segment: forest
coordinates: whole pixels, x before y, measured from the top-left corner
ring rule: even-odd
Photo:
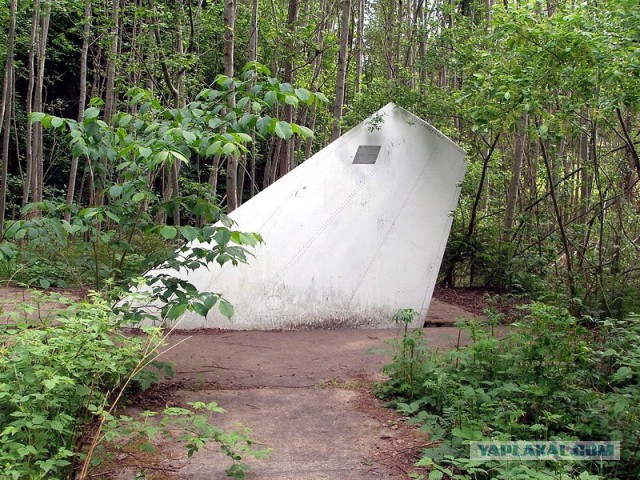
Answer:
[[[2,132],[2,172],[0,215],[4,239],[12,240],[11,221],[30,220],[64,208],[67,222],[88,208],[109,206],[114,186],[125,182],[127,161],[136,161],[131,145],[142,139],[139,132],[129,140],[107,139],[102,129],[128,136],[141,115],[141,99],[153,99],[155,116],[172,116],[175,125],[195,123],[175,111],[203,112],[202,95],[206,89],[233,90],[221,119],[208,120],[211,130],[222,136],[229,129],[242,137],[204,141],[187,133],[173,145],[178,155],[157,155],[162,146],[145,146],[138,157],[147,160],[149,193],[157,200],[148,205],[156,222],[176,226],[194,220],[184,210],[159,207],[164,202],[193,195],[210,198],[230,211],[286,173],[351,126],[391,100],[435,125],[468,151],[469,167],[441,275],[443,285],[491,287],[566,298],[574,312],[622,316],[638,306],[640,232],[638,190],[640,159],[637,152],[640,54],[638,32],[639,10],[632,0],[593,2],[502,2],[466,0],[459,2],[390,1],[248,2],[45,1],[23,2],[7,1],[0,20],[7,35],[1,46],[4,63],[0,113]],[[35,121],[34,112],[72,120],[74,127],[65,128],[59,120]],[[255,96],[249,88],[264,81],[270,87]],[[51,264],[50,284],[61,282]],[[118,222],[105,217],[105,231]],[[31,280],[28,264],[19,276]],[[26,205],[40,206],[25,213]]]
[[[624,433],[625,463],[613,470],[597,467],[584,476],[479,472],[452,454],[446,462],[422,461],[432,469],[427,478],[634,478],[640,472],[638,390],[640,359],[640,261],[640,4],[635,0],[229,0],[2,0],[0,52],[2,83],[0,102],[0,279],[39,288],[84,286],[116,297],[138,274],[165,260],[191,269],[210,261],[241,263],[261,237],[235,232],[226,215],[390,101],[428,121],[466,150],[468,166],[439,278],[441,286],[480,288],[532,302],[530,323],[510,348],[491,337],[453,358],[435,357],[416,347],[418,340],[408,331],[388,372],[392,379],[380,394],[395,397],[396,407],[462,440],[472,440],[488,420],[466,403],[458,413],[471,421],[462,424],[447,418],[458,385],[469,385],[474,402],[489,402],[477,392],[494,391],[493,403],[519,375],[531,388],[518,387],[518,395],[538,400],[517,406],[533,434],[567,432],[566,423],[543,397],[564,388],[573,412],[587,407],[576,398],[589,391],[591,411],[611,409],[610,423],[572,431],[600,436],[609,429]],[[188,308],[204,314],[215,305],[228,317],[234,310],[221,296],[195,294],[174,278],[150,286],[159,298],[174,298],[161,316],[175,319]],[[217,241],[217,250],[184,260],[169,253],[192,239]],[[536,363],[550,354],[561,368],[542,380],[538,369],[513,371],[514,365]],[[442,413],[437,419],[424,413],[425,405]],[[220,218],[228,229],[206,228]],[[447,370],[468,361],[469,369]],[[439,394],[425,388],[437,382]],[[452,383],[438,383],[445,372]],[[0,463],[16,453],[2,453]],[[481,369],[488,378],[473,376]]]

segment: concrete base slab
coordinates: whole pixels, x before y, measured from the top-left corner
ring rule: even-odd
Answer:
[[[406,426],[400,416],[386,408],[371,394],[371,382],[384,378],[380,370],[391,358],[393,348],[389,343],[400,342],[403,332],[401,328],[383,329],[280,331],[218,331],[182,332],[170,336],[170,348],[161,359],[174,364],[176,374],[165,400],[168,405],[186,406],[189,401],[216,402],[227,411],[223,414],[212,414],[212,423],[225,429],[234,429],[239,422],[252,428],[258,449],[270,447],[274,451],[267,459],[242,458],[251,467],[245,478],[252,480],[321,480],[407,479],[421,447],[428,444],[428,438],[414,427]],[[230,463],[215,444],[208,445],[189,459],[183,447],[173,444],[162,444],[153,470],[146,471],[148,480],[162,479],[206,480],[227,478],[225,472]],[[455,327],[421,329],[432,348],[447,349],[469,340]],[[448,319],[468,312],[451,305],[443,305],[439,312]],[[134,479],[135,470],[122,468],[122,479]]]
[[[253,426],[253,437],[260,446],[269,446],[273,450],[268,459],[246,459],[251,467],[246,479],[265,479],[299,480],[392,478],[374,461],[376,441],[380,441],[380,423],[358,410],[356,404],[358,392],[335,388],[289,389],[271,389],[199,391],[197,396],[203,401],[215,401],[229,412],[213,416],[217,425],[226,429],[233,429],[238,422]],[[195,454],[178,473],[181,478],[200,479],[224,478],[228,460],[213,447]],[[174,397],[181,402],[189,400],[192,394],[182,391]]]

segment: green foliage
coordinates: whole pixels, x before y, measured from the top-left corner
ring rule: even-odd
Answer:
[[[426,450],[420,464],[457,479],[520,478],[592,478],[625,479],[637,477],[640,473],[639,443],[640,439],[640,379],[636,373],[640,367],[640,323],[635,315],[625,321],[609,321],[599,324],[595,333],[563,309],[539,303],[529,305],[530,313],[523,321],[513,325],[511,334],[503,339],[496,338],[491,329],[477,322],[466,323],[463,328],[471,338],[471,345],[446,352],[434,351],[416,339],[413,333],[406,334],[404,342],[412,344],[412,355],[408,357],[402,344],[392,363],[384,368],[391,380],[380,387],[380,395],[393,398],[392,404],[432,434],[432,440],[441,442],[438,447]],[[466,458],[468,442],[474,440],[621,440],[622,462],[548,464],[543,462],[527,465],[517,463],[473,462]]]
[[[65,478],[82,455],[78,450],[86,427],[92,422],[96,413],[111,403],[113,393],[123,386],[148,354],[150,347],[155,348],[159,338],[159,331],[150,329],[148,337],[127,337],[118,332],[122,322],[112,314],[107,303],[94,296],[93,302],[75,304],[36,323],[25,321],[3,326],[0,335],[0,468],[1,477],[10,479],[33,478]]]
[[[306,138],[313,134],[308,128],[271,117],[268,113],[280,105],[309,106],[325,100],[323,95],[276,81],[265,66],[253,62],[244,69],[242,80],[220,76],[214,82],[217,89],[209,88],[201,91],[194,101],[181,108],[167,108],[147,90],[132,88],[128,93],[133,113],[120,112],[114,115],[112,125],[100,120],[99,100],[94,100],[80,121],[35,112],[30,121],[42,123],[44,127],[68,132],[69,146],[73,155],[85,158],[95,171],[104,199],[96,205],[85,208],[47,202],[27,205],[22,212],[26,218],[7,223],[4,244],[0,248],[0,258],[6,262],[12,259],[24,266],[14,280],[44,288],[92,282],[95,289],[128,284],[135,277],[157,266],[184,272],[191,272],[216,262],[221,265],[246,262],[251,248],[263,241],[258,234],[235,231],[231,221],[222,213],[214,197],[206,190],[193,185],[191,194],[167,199],[160,196],[155,188],[159,173],[165,168],[174,169],[177,163],[188,165],[192,157],[200,159],[216,156],[240,156],[254,140],[251,133],[256,132],[259,137],[274,135],[288,141],[295,135]],[[200,292],[186,279],[162,273],[156,275],[148,274],[134,282],[144,286],[148,302],[161,306],[157,316],[164,320],[174,320],[190,309],[204,317],[215,304],[223,315],[232,317],[234,308],[217,293]],[[139,302],[120,305],[119,310],[136,323],[144,317],[155,318],[137,308]],[[172,216],[176,227],[157,220],[164,215]],[[182,217],[196,225],[178,226]]]
[[[189,458],[211,441],[217,442],[221,450],[232,462],[227,471],[228,476],[239,480],[244,479],[249,467],[243,460],[248,455],[257,458],[264,458],[270,454],[271,449],[254,449],[251,437],[251,430],[247,427],[238,426],[238,430],[226,431],[215,426],[210,419],[211,415],[226,412],[217,403],[189,402],[187,408],[177,407],[167,407],[161,412],[146,411],[141,414],[141,419],[137,420],[125,415],[115,416],[105,413],[107,419],[104,438],[106,444],[104,450],[100,455],[100,461],[110,462],[114,451],[117,452],[126,448],[131,444],[135,445],[137,450],[154,451],[153,441],[161,436],[175,445],[183,445]],[[140,473],[144,474],[144,467]]]
[[[76,470],[100,463],[106,458],[100,453],[108,443],[110,449],[123,447],[127,442],[142,440],[150,448],[153,439],[161,435],[183,445],[190,456],[209,442],[214,441],[232,461],[229,471],[230,476],[241,479],[248,467],[242,460],[248,455],[259,457],[268,455],[268,450],[254,450],[248,428],[228,432],[214,426],[208,414],[224,412],[214,403],[194,402],[187,408],[169,407],[160,414],[145,412],[140,420],[114,413],[126,389],[132,387],[145,389],[163,374],[173,374],[168,365],[156,361],[164,340],[162,332],[155,328],[146,328],[144,335],[126,335],[122,333],[123,319],[113,314],[107,302],[95,295],[90,302],[73,303],[56,295],[38,297],[35,291],[33,301],[10,313],[11,324],[1,326],[0,335],[0,477],[10,479],[67,478]],[[60,310],[41,315],[39,304],[54,302],[60,305]]]

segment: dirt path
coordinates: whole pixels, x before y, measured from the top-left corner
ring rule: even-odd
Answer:
[[[218,426],[231,429],[239,422],[251,427],[258,446],[274,448],[271,457],[259,460],[247,458],[250,469],[246,479],[274,480],[407,479],[417,452],[429,439],[416,429],[408,426],[393,412],[384,408],[371,392],[372,382],[381,379],[380,369],[389,359],[388,341],[401,339],[401,329],[376,330],[327,330],[276,332],[249,331],[179,334],[171,336],[171,343],[177,346],[166,353],[164,360],[174,363],[176,375],[162,400],[167,404],[179,406],[195,401],[215,401],[228,412],[214,415],[214,421]],[[224,479],[228,462],[213,444],[188,459],[184,450],[164,444],[148,478],[163,478],[199,480]],[[434,347],[449,348],[457,343],[458,329],[451,327],[423,329]],[[439,323],[470,315],[458,307],[434,301],[430,314]],[[118,478],[133,478],[133,472],[123,467]]]

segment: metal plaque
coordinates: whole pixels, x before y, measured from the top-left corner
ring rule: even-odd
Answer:
[[[354,157],[353,164],[375,164],[379,154],[381,146],[360,145]]]

